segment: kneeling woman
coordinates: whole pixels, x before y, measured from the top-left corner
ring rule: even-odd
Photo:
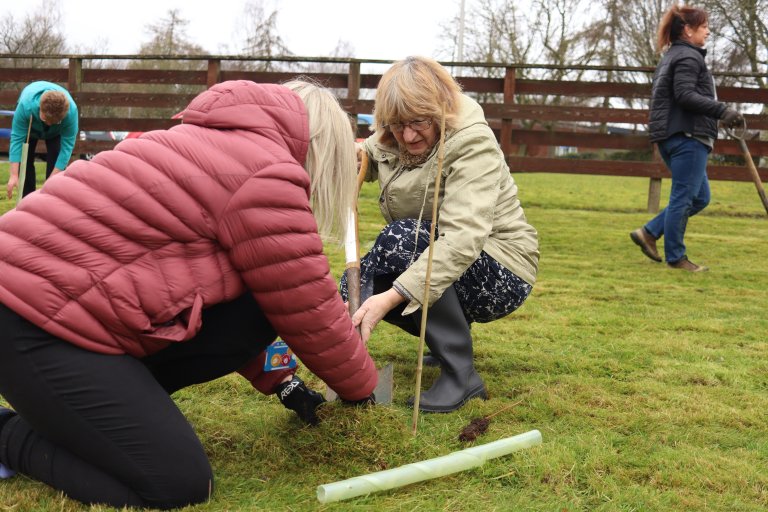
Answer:
[[[347,117],[330,91],[297,80],[284,86],[236,81],[218,84],[195,98],[185,111],[182,125],[121,142],[113,151],[100,152],[91,162],[79,161],[0,218],[0,394],[14,409],[0,408],[0,467],[28,475],[84,503],[167,509],[207,501],[214,479],[204,447],[168,392],[238,371],[251,376],[251,363],[278,334],[306,366],[348,402],[369,398],[376,384],[376,369],[354,328],[330,274],[320,235],[344,225],[355,191],[355,156],[352,130]]]
[[[539,254],[536,230],[528,223],[517,196],[518,190],[480,105],[462,93],[459,86],[440,63],[421,57],[411,57],[396,63],[381,77],[375,100],[375,133],[361,144],[371,163],[366,180],[380,182],[379,208],[388,224],[380,234],[371,251],[361,260],[361,288],[364,301],[352,321],[360,325],[364,341],[381,318],[419,336],[426,273],[430,222],[437,221],[425,342],[442,369],[439,378],[420,398],[420,409],[429,412],[452,412],[473,397],[487,398],[484,383],[474,368],[470,323],[494,321],[516,310],[529,295],[536,278]],[[440,181],[438,219],[431,219],[441,116],[445,108],[445,158]],[[342,295],[346,296],[346,283],[342,280]]]

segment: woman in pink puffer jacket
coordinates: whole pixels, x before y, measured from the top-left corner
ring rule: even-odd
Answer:
[[[174,390],[240,370],[254,378],[253,362],[278,334],[305,365],[347,401],[365,401],[376,387],[376,369],[350,320],[330,272],[319,233],[342,235],[355,190],[355,157],[350,122],[330,92],[310,83],[296,81],[281,85],[236,81],[219,84],[195,98],[184,112],[182,125],[127,140],[89,161],[77,161],[0,219],[0,394],[16,411],[0,408],[0,465],[44,482],[82,502],[166,509],[208,500],[213,474],[199,439],[168,394]]]

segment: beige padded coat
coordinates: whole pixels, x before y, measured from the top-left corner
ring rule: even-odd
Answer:
[[[479,104],[464,94],[461,100],[456,128],[445,135],[445,151],[438,203],[439,239],[435,242],[429,303],[436,301],[448,286],[454,283],[484,251],[527,283],[533,285],[537,274],[539,254],[537,232],[527,221],[517,196],[517,188],[494,135]],[[363,150],[367,151],[370,161],[366,181],[380,181],[379,203],[382,214],[387,222],[409,218],[431,220],[435,177],[438,167],[437,144],[427,162],[410,170],[401,166],[398,148],[381,144],[376,133],[363,142]],[[420,307],[424,293],[427,259],[426,251],[396,280],[413,298],[403,314],[411,313]]]

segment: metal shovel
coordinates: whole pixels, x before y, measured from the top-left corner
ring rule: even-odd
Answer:
[[[349,314],[353,316],[360,306],[360,266],[359,247],[357,199],[348,218],[347,236],[345,240],[346,269],[347,277]],[[389,363],[382,368],[378,370],[378,382],[374,392],[377,404],[391,404],[393,394],[393,364]],[[368,159],[367,154],[363,151],[360,169],[357,179],[357,190],[358,196],[367,171]],[[325,397],[330,402],[336,399],[337,395],[333,390],[326,386]]]

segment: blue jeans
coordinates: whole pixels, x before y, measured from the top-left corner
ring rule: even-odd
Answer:
[[[688,218],[703,210],[710,202],[710,189],[706,171],[707,158],[711,148],[695,139],[678,133],[658,144],[660,154],[672,175],[672,185],[668,206],[644,226],[647,232],[656,239],[664,235],[664,244],[665,258],[668,263],[678,262],[686,256],[686,248],[683,240],[687,224]]]

